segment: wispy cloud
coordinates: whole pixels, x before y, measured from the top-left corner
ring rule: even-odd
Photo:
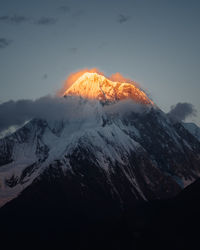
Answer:
[[[65,6],[61,6],[57,9],[62,13],[69,13],[71,9],[69,6],[63,5]]]
[[[11,126],[20,126],[25,122],[33,118],[37,118],[51,120],[55,120],[60,119],[66,116],[66,113],[70,113],[72,108],[72,104],[70,107],[69,104],[65,98],[56,98],[48,96],[41,98],[34,101],[32,100],[28,100],[10,101],[0,104],[0,132],[7,129]]]
[[[56,23],[57,21],[57,19],[52,17],[42,17],[38,19],[31,18],[24,16],[14,14],[16,15],[12,15],[14,16],[8,15],[0,16],[0,23],[15,24],[21,24],[30,21],[30,23],[33,23],[39,25],[52,25]]]
[[[9,46],[12,42],[13,41],[5,38],[0,38],[0,49],[3,49]]]
[[[43,17],[39,19],[35,22],[35,24],[40,25],[52,25],[56,23],[57,21],[57,19],[50,17]]]
[[[192,116],[196,116],[197,115],[197,111],[194,106],[190,103],[177,103],[176,105],[172,106],[170,112],[169,111],[168,115],[172,120],[177,121],[183,121],[187,118]]]
[[[35,118],[42,119],[48,121],[68,120],[66,122],[77,122],[81,124],[89,119],[95,120],[96,114],[96,109],[91,107],[95,107],[100,102],[97,100],[88,100],[86,105],[80,101],[80,97],[74,97],[64,98],[56,97],[47,96],[34,100],[28,100],[10,101],[0,104],[0,134],[7,129],[12,126],[22,126],[25,122]],[[102,106],[102,112],[109,115],[118,114],[123,116],[131,112],[140,113],[145,111],[148,107],[138,104],[136,104],[130,100],[124,100],[115,104]],[[76,110],[76,112],[73,111]]]
[[[42,77],[43,80],[46,80],[48,78],[48,74],[45,73]]]
[[[13,24],[20,24],[26,22],[30,20],[31,19],[25,16],[19,15],[14,14],[16,15],[10,16],[8,15],[0,16],[0,22],[3,22]]]
[[[127,22],[130,18],[131,17],[123,14],[120,14],[118,17],[117,21],[121,24]]]
[[[78,48],[74,47],[73,48],[69,48],[69,50],[72,54],[76,54],[78,52]]]

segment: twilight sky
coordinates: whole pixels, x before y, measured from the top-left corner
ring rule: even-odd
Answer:
[[[199,97],[200,87],[200,1],[195,0],[62,0],[0,0],[0,102],[22,99],[34,99],[49,94],[54,94],[62,85],[68,74],[83,68],[98,68],[107,75],[117,72],[140,83],[147,91],[160,108],[168,112],[172,105],[181,102],[188,102],[194,104],[198,112],[198,116],[191,119],[200,125],[200,101]]]

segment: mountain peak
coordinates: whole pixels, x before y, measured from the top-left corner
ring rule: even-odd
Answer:
[[[80,96],[84,98],[92,99],[96,99],[106,101],[106,100],[113,101],[127,99],[131,99],[140,104],[152,105],[153,103],[147,96],[144,92],[132,84],[131,83],[121,82],[115,82],[110,80],[104,76],[97,73],[94,73],[86,72],[72,84],[72,86],[65,91],[64,96]]]

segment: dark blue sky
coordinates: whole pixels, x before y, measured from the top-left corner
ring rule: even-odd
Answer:
[[[142,87],[150,93],[153,99],[164,111],[168,111],[171,105],[181,102],[191,102],[200,112],[200,102],[199,98],[200,88],[200,1],[188,0],[82,0],[0,0],[0,103],[12,99],[33,99],[49,94],[54,94],[62,85],[68,74],[86,67],[91,68],[96,67],[108,75],[117,72],[140,83]],[[200,124],[200,115],[193,119]]]

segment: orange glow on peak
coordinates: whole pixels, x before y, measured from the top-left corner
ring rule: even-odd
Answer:
[[[130,83],[139,88],[140,88],[139,84],[136,82],[128,78],[126,78],[121,74],[119,72],[115,72],[117,73],[111,75],[109,78],[109,80],[116,82],[126,83]]]
[[[77,79],[79,79],[83,74],[87,72],[92,73],[98,73],[100,75],[105,75],[96,68],[91,68],[93,69],[84,68],[86,69],[82,69],[79,71],[71,73],[65,81],[63,86],[59,92],[58,90],[58,95],[61,96],[63,96],[67,89],[69,89],[73,83],[75,83]]]
[[[136,102],[141,104],[152,105],[154,104],[142,90],[138,87],[137,87],[136,83],[129,79],[125,78],[119,73],[114,74],[109,77],[105,77],[103,73],[98,70],[99,69],[93,68],[95,69],[84,69],[78,72],[70,74],[63,87],[59,94],[62,96],[80,96],[84,98],[91,99],[96,99],[104,101],[116,101],[126,99],[131,99]]]
[[[90,73],[96,73],[98,74],[106,77],[104,73],[99,70],[100,69],[95,68],[87,69],[89,68],[85,68],[78,71],[72,73],[68,76],[63,85],[63,86],[57,93],[58,96],[63,96],[67,89],[71,87],[72,84],[76,82],[81,76],[87,72]],[[133,84],[135,86],[138,88],[140,88],[139,84],[136,82],[128,78],[125,78],[121,73],[117,72],[113,74],[106,78],[114,82],[119,82],[124,83],[124,82]]]

